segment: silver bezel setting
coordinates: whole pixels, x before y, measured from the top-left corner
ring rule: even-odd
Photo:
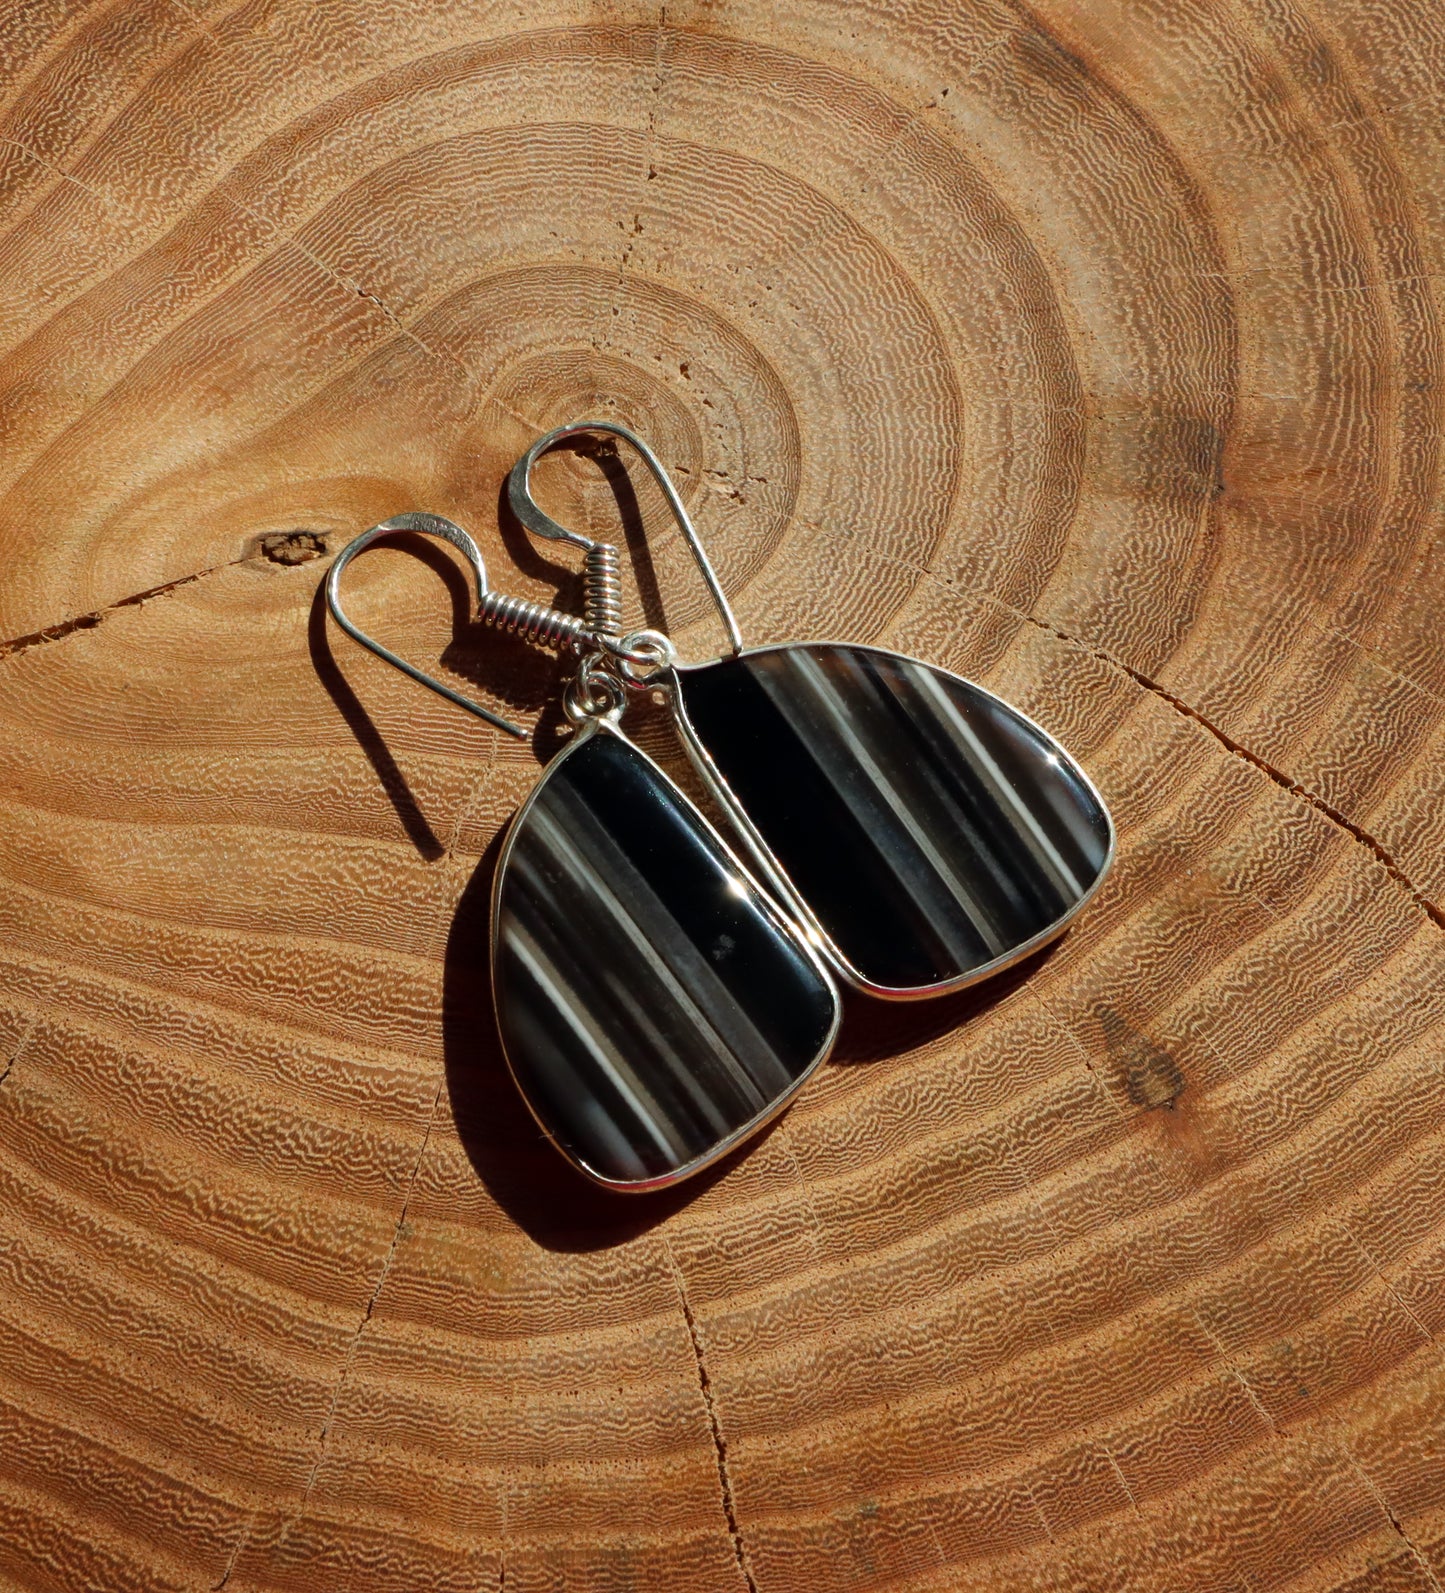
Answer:
[[[765,1127],[788,1106],[803,1085],[831,1053],[842,1021],[842,1003],[832,972],[809,930],[791,917],[769,888],[753,875],[736,848],[671,779],[661,767],[620,730],[610,716],[585,719],[565,746],[549,761],[527,799],[510,819],[493,880],[491,895],[489,966],[499,1044],[513,1083],[544,1136],[571,1166],[597,1185],[618,1193],[642,1194],[673,1186],[706,1169]],[[502,884],[513,848],[528,814],[555,769],[595,734],[611,734],[625,742],[662,780],[671,785],[704,830],[736,861],[738,868],[783,932],[793,936],[833,995],[833,1016],[824,1043],[791,1085],[766,1108],[697,1157],[670,1172],[642,1180],[614,1180],[600,1173],[560,1143],[536,1110],[508,1049],[501,1023],[497,965]]]
[[[1099,891],[1113,864],[1117,849],[1117,831],[1110,809],[1080,763],[1046,730],[1005,700],[959,674],[887,648],[861,643],[812,640],[747,648],[696,664],[675,664],[650,682],[667,690],[674,722],[687,755],[714,799],[725,812],[757,869],[784,907],[800,922],[831,968],[850,988],[883,1001],[905,1002],[933,998],[967,988],[1018,963],[1061,936]],[[908,660],[962,684],[1000,704],[1047,740],[1076,772],[1103,812],[1108,828],[1108,844],[1099,872],[1084,895],[1048,928],[1003,955],[952,979],[922,986],[901,988],[879,985],[867,979],[850,962],[818,920],[724,778],[692,726],[673,677],[720,663],[810,647],[832,647]]]

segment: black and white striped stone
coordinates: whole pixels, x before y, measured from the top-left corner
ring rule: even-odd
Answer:
[[[839,1017],[838,995],[821,963],[680,790],[650,760],[610,727],[586,729],[549,766],[508,841],[496,890],[493,933],[493,977],[500,1032],[513,1073],[536,1117],[563,1152],[591,1176],[612,1184],[645,1188],[691,1172],[770,1114],[830,1048]]]
[[[1057,931],[1099,881],[1111,853],[1112,828],[1103,804],[1078,766],[1052,738],[984,689],[921,662],[867,647],[801,643],[678,670],[681,719],[827,937],[849,977],[882,993],[925,994],[1002,963]]]

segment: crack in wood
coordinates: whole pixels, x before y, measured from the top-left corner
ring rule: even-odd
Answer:
[[[1078,646],[1128,675],[1134,682],[1198,724],[1231,753],[1249,763],[1290,794],[1300,797],[1371,852],[1389,875],[1401,885],[1438,928],[1445,929],[1445,911],[1417,887],[1381,841],[1325,799],[1304,786],[1228,734],[1197,709],[1136,668],[1030,614],[1020,614],[1029,624],[1070,644]]]
[[[0,1085],[4,1084],[29,1041],[40,1020],[38,1011],[30,1020],[19,1037],[0,1071]]]
[[[438,1084],[416,1159],[411,1170],[389,1246],[376,1283],[366,1303],[362,1317],[348,1343],[318,1439],[317,1449],[297,1509],[284,1521],[276,1540],[277,1549],[284,1543],[289,1531],[303,1519],[325,1455],[340,1400],[360,1342],[390,1272],[405,1226],[408,1208],[435,1123],[445,1082],[443,1078]]]
[[[142,605],[151,600],[253,559],[255,555],[248,555],[195,572],[117,600],[93,611],[0,643],[0,662],[35,647],[61,640],[81,630],[93,629],[119,610]]]
[[[1391,1528],[1424,1574],[1433,1593],[1445,1593],[1428,1560],[1407,1532],[1402,1521],[1386,1496],[1355,1457],[1345,1448],[1345,1454],[1354,1470],[1385,1516]]]
[[[1418,888],[1388,849],[1378,838],[1317,794],[1238,741],[1202,713],[1143,672],[1120,659],[1101,646],[1077,636],[1011,604],[994,593],[978,592],[978,599],[992,604],[1008,615],[1086,653],[1122,673],[1144,689],[1202,727],[1226,749],[1260,771],[1282,789],[1303,800],[1372,853],[1390,877],[1400,884],[1435,925],[1445,931],[1445,910]],[[955,584],[922,565],[872,549],[868,555],[957,596]],[[802,519],[798,523],[825,535],[855,536],[851,530]]]
[[[630,223],[620,215],[615,223],[624,236],[617,262],[616,276],[609,299],[607,316],[592,339],[593,347],[599,350],[612,345],[612,325],[620,317],[628,264],[636,246],[636,240],[643,232],[641,210],[646,183],[654,181],[657,175],[656,161],[658,108],[668,75],[666,58],[667,30],[667,6],[660,5],[654,29],[653,72],[649,92],[651,101],[647,114],[641,163],[645,172]]]
[[[114,213],[112,204],[104,194],[62,168],[49,161],[27,145],[10,138],[0,138],[0,144],[14,149],[40,167],[53,177],[74,186],[94,199],[109,213]]]
[[[210,1586],[210,1593],[222,1593],[231,1579],[240,1557],[250,1540],[255,1524],[255,1517],[248,1518],[228,1558],[220,1578]]]
[[[373,304],[385,320],[400,334],[418,347],[432,360],[448,364],[459,370],[474,390],[477,382],[475,374],[454,354],[433,348],[405,323],[392,307],[356,280],[333,267],[301,241],[297,234],[255,210],[222,185],[213,191],[261,227],[270,231],[273,241],[292,246],[317,269],[342,288]]]
[[[727,1457],[727,1444],[720,1425],[700,1338],[682,1274],[670,1247],[664,1238],[663,1243],[686,1325],[698,1375],[700,1389],[710,1427],[718,1473],[722,1507],[738,1567],[749,1593],[758,1593],[758,1587],[752,1571],[738,1520]]]
[[[1342,1230],[1365,1259],[1375,1277],[1425,1339],[1433,1344],[1437,1341],[1435,1334],[1411,1307],[1387,1276],[1380,1262],[1359,1236],[1350,1222],[1341,1218]]]

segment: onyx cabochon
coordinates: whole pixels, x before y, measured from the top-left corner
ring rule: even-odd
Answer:
[[[711,1162],[777,1111],[830,1049],[841,1016],[838,993],[821,960],[768,896],[763,894],[698,810],[658,767],[610,725],[586,725],[545,770],[537,788],[515,819],[502,856],[494,895],[492,961],[498,1024],[510,1068],[535,1117],[560,1150],[588,1176],[618,1189],[640,1190],[669,1184]]]
[[[911,998],[958,987],[1010,962],[1058,934],[1099,885],[1112,859],[1115,832],[1106,807],[1085,774],[1058,742],[991,692],[936,667],[873,647],[820,643],[765,648],[676,671],[674,702],[680,728],[704,776],[734,814],[765,880],[825,937],[831,962],[850,983],[878,995]]]

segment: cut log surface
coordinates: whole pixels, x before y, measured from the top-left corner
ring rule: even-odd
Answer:
[[[729,1593],[1435,1590],[1445,1587],[1445,647],[1441,644],[1445,15],[1425,0],[669,0],[665,8],[558,0],[6,0],[0,10],[0,1585],[7,1589]],[[986,683],[1058,735],[1094,776],[1119,820],[1119,859],[1102,895],[1053,952],[965,996],[902,1008],[852,1002],[838,1051],[771,1133],[695,1186],[628,1202],[585,1185],[541,1138],[502,1069],[487,990],[487,899],[499,835],[559,738],[555,662],[472,623],[451,556],[386,545],[347,572],[357,620],[541,731],[533,746],[474,722],[340,637],[316,599],[328,556],[374,520],[425,507],[473,530],[502,589],[574,598],[575,560],[533,547],[501,511],[504,472],[543,427],[595,415],[636,426],[675,474],[752,642],[843,638],[894,646]],[[720,651],[722,631],[651,482],[606,450],[544,459],[538,496],[559,520],[629,541],[628,614],[668,628],[693,659]]]

